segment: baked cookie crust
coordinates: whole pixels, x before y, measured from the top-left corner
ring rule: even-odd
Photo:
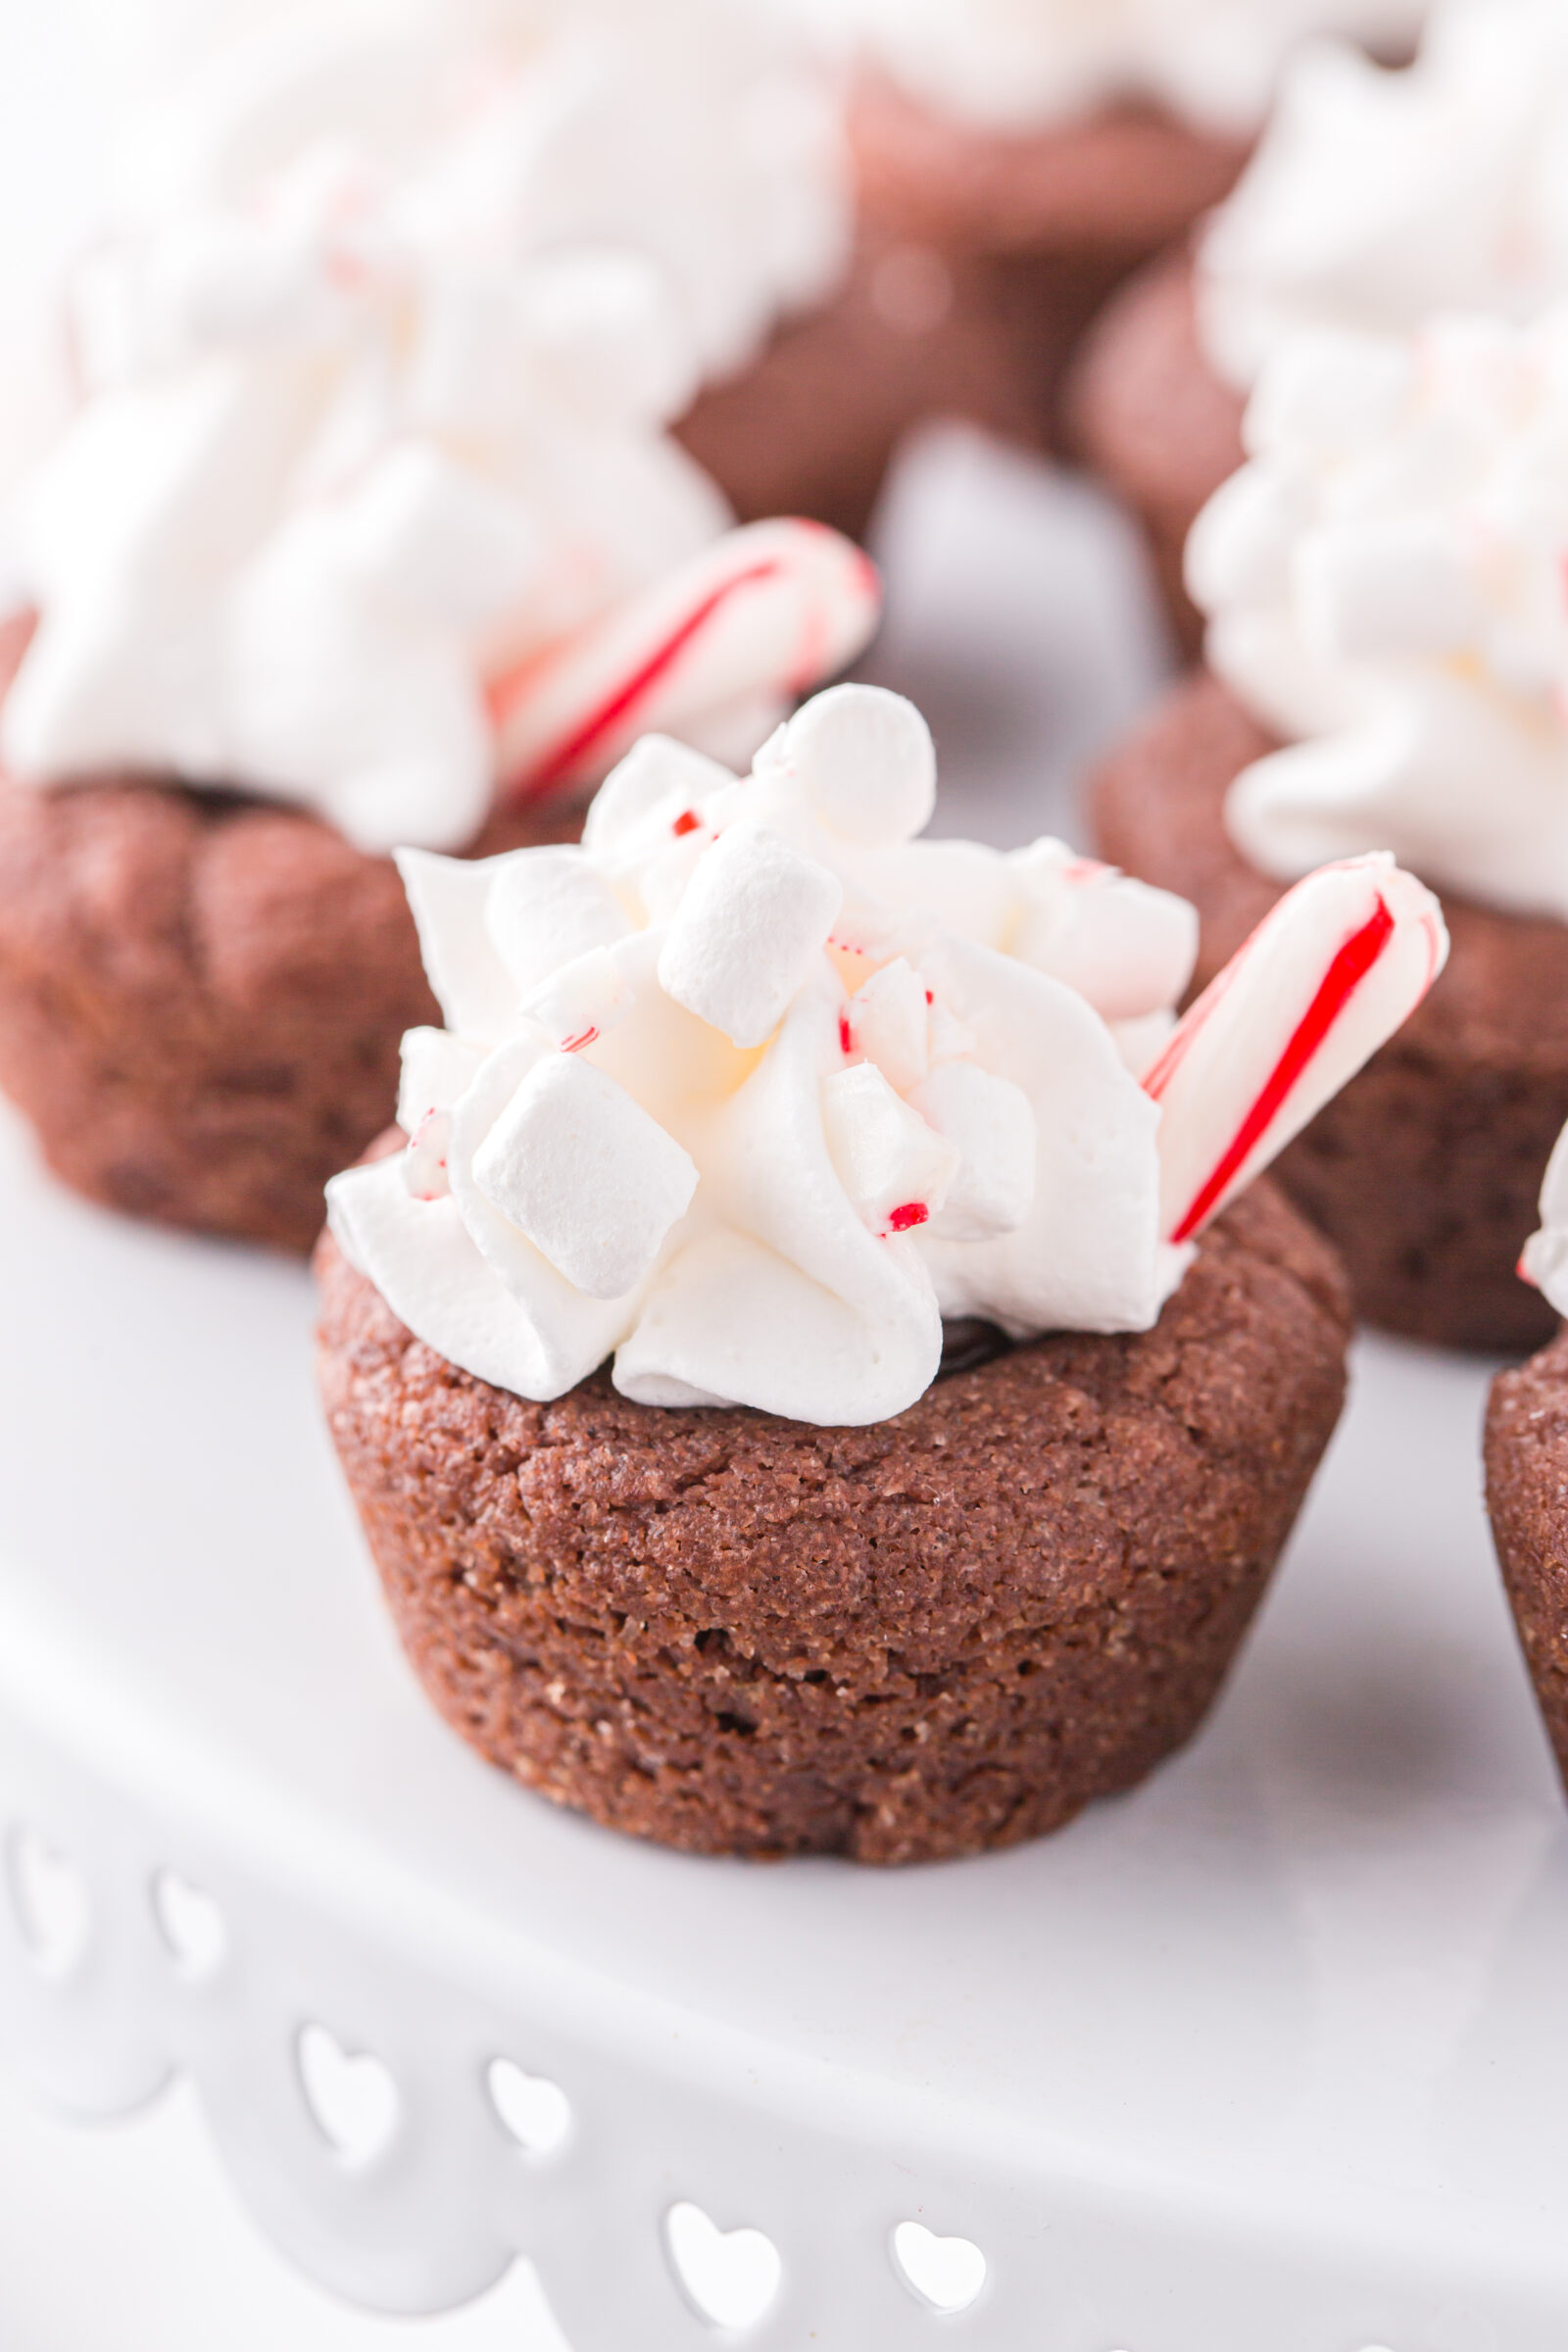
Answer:
[[[0,1087],[33,1124],[49,1166],[75,1191],[139,1218],[308,1253],[322,1224],[325,1181],[357,1158],[394,1113],[403,1030],[438,1019],[400,879],[391,858],[365,855],[315,816],[235,797],[127,779],[41,791],[0,782]],[[491,820],[474,856],[540,840],[576,838],[582,808],[556,807]]]
[[[1218,1222],[1154,1331],[1131,1337],[1051,1337],[941,1378],[910,1411],[869,1429],[819,1428],[740,1409],[663,1410],[622,1399],[602,1372],[551,1405],[531,1404],[469,1376],[415,1339],[328,1239],[320,1245],[320,1379],[329,1426],[410,1660],[440,1713],[484,1756],[541,1793],[615,1829],[692,1851],[770,1856],[820,1851],[879,1865],[924,1861],[1011,1844],[1059,1827],[1091,1799],[1130,1788],[1196,1731],[1245,1635],[1342,1406],[1349,1307],[1335,1255],[1265,1182]]]
[[[1496,1551],[1522,1646],[1557,1764],[1568,1788],[1568,1331],[1559,1330],[1557,1337],[1526,1364],[1498,1375],[1491,1393],[1485,1434],[1488,1505]]]

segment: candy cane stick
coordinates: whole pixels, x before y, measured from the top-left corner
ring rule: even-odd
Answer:
[[[491,685],[489,702],[497,730],[504,801],[525,800],[606,773],[637,737],[651,730],[675,734],[707,715],[768,694],[790,700],[836,674],[868,642],[880,614],[880,585],[873,565],[855,545],[819,524],[779,519],[736,529],[660,582],[586,628],[558,650]]]
[[[1164,1111],[1159,1133],[1162,1235],[1173,1244],[1190,1240],[1255,1177],[1413,1011],[1447,960],[1447,935],[1437,900],[1384,852],[1325,866],[1289,890],[1184,1017],[1143,1084]]]

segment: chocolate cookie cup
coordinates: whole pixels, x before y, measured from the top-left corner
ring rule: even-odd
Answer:
[[[1558,1767],[1568,1789],[1568,1331],[1559,1330],[1556,1337],[1528,1362],[1498,1375],[1491,1392],[1485,1431],[1487,1500],[1496,1553],[1524,1654]]]
[[[407,1653],[429,1697],[470,1745],[532,1788],[618,1830],[706,1854],[839,1853],[874,1865],[928,1861],[1010,1844],[1057,1828],[1092,1799],[1130,1788],[1192,1736],[1216,1695],[1261,1596],[1342,1406],[1349,1308],[1334,1253],[1264,1182],[1224,1215],[1153,1330],[1130,1336],[1063,1335],[1009,1349],[975,1369],[944,1375],[909,1411],[865,1429],[821,1428],[746,1409],[670,1410],[629,1402],[601,1372],[553,1403],[533,1404],[464,1373],[413,1336],[327,1238],[320,1244],[320,1381],[329,1426]]]
[[[1184,246],[1150,263],[1114,295],[1089,331],[1065,392],[1066,437],[1069,448],[1119,496],[1143,527],[1164,603],[1180,647],[1193,658],[1200,651],[1204,623],[1185,587],[1183,568],[1187,538],[1203,505],[1243,463],[1242,421],[1247,400],[1215,374],[1200,344],[1195,306],[1195,274],[1191,251]]]
[[[328,1187],[319,1374],[330,1431],[407,1649],[437,1706],[490,1761],[611,1826],[695,1850],[928,1860],[1036,1836],[1147,1772],[1193,1730],[1217,1690],[1339,1412],[1349,1309],[1335,1256],[1258,1178],[1276,1152],[1418,1004],[1446,949],[1437,902],[1384,856],[1341,862],[1302,880],[1185,1018],[1175,1016],[1197,946],[1192,908],[1044,839],[1011,854],[921,835],[935,806],[935,747],[913,706],[876,689],[846,685],[808,701],[740,779],[719,783],[672,745],[643,743],[589,809],[581,851],[404,866],[443,1027],[405,1040],[398,1135]]]
[[[1249,143],[1202,132],[1152,107],[1121,105],[1031,132],[998,130],[936,114],[883,80],[867,79],[858,93],[850,117],[867,236],[879,259],[872,291],[897,318],[903,286],[931,282],[933,303],[949,305],[954,335],[943,329],[929,338],[948,371],[928,405],[958,407],[997,431],[1061,446],[1060,387],[1083,330],[1128,273],[1186,234],[1197,220],[1227,193],[1246,163]]]
[[[42,793],[0,782],[0,1088],[30,1122],[52,1171],[82,1195],[135,1217],[307,1254],[321,1228],[324,1183],[382,1130],[397,1097],[399,1041],[406,1029],[436,1017],[401,882],[392,858],[365,854],[317,817],[245,799],[128,778]],[[578,799],[496,817],[471,851],[474,856],[577,837],[584,804]]]
[[[24,786],[0,775],[0,1088],[32,1124],[50,1168],[83,1195],[143,1219],[308,1253],[321,1226],[324,1183],[383,1130],[396,1107],[401,1036],[436,1015],[394,858],[358,845],[323,816],[220,786],[195,787],[135,774]],[[875,572],[858,551],[815,524],[776,522],[734,531],[665,583],[564,650],[496,720],[531,738],[532,789],[504,793],[460,855],[472,859],[579,837],[591,775],[609,765],[650,705],[672,695],[667,723],[702,722],[705,701],[724,706],[738,678],[766,698],[833,669],[871,633],[879,601]],[[0,707],[34,638],[30,620],[0,625]]]
[[[1280,1156],[1276,1174],[1297,1203],[1335,1242],[1348,1267],[1358,1313],[1386,1330],[1446,1346],[1519,1353],[1540,1346],[1555,1324],[1550,1308],[1514,1272],[1533,1226],[1542,1176],[1568,1107],[1568,925],[1444,899],[1452,946],[1448,968],[1407,1024]],[[1282,887],[1246,862],[1225,830],[1224,800],[1235,777],[1275,746],[1223,685],[1203,674],[1182,682],[1097,772],[1090,785],[1093,825],[1100,852],[1131,872],[1192,900],[1201,917],[1199,982],[1210,977],[1278,897]]]
[[[1047,394],[1066,350],[1041,326],[1025,268],[931,241],[869,208],[861,214],[855,256],[841,285],[818,309],[786,324],[745,372],[706,388],[673,434],[720,487],[743,522],[784,513],[810,516],[856,539],[864,539],[894,456],[906,435],[931,416],[961,416],[1027,445],[1041,440]],[[1073,296],[1063,315],[1076,319],[1083,299]]]

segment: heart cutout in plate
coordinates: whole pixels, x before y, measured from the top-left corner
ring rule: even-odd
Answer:
[[[194,1980],[214,1973],[227,1950],[228,1935],[223,1913],[214,1898],[175,1872],[166,1869],[157,1874],[150,1889],[154,1917],[162,1938],[180,1973]]]
[[[18,1827],[6,1842],[5,1863],[13,1910],[28,1952],[41,1974],[61,1978],[70,1972],[86,1951],[91,1929],[92,1905],[85,1880],[75,1866],[30,1827]]]
[[[349,2052],[325,2027],[310,2023],[299,2032],[296,2048],[299,2077],[308,2107],[323,2137],[345,2164],[358,2167],[371,2163],[390,2142],[397,2125],[399,2104],[395,2082],[383,2062],[370,2053]]]
[[[772,2241],[759,2230],[747,2227],[721,2231],[702,2207],[683,2201],[670,2208],[665,2221],[666,2241],[672,2266],[681,2287],[699,2315],[723,2329],[742,2330],[756,2326],[774,2303],[782,2278],[782,2259]]]
[[[892,2246],[896,2268],[920,2301],[938,2312],[953,2314],[968,2308],[977,2298],[986,2280],[987,2262],[979,2247],[963,2237],[941,2237],[917,2222],[904,2222],[893,2230]]]
[[[565,2141],[571,2123],[571,2107],[561,2087],[546,2078],[529,2075],[512,2059],[498,2058],[487,2069],[486,2082],[495,2112],[510,2136],[530,2155],[540,2157],[552,2154]]]

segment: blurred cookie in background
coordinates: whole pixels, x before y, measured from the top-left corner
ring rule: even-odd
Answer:
[[[1313,43],[1288,64],[1271,122],[1237,188],[1191,246],[1155,260],[1112,301],[1091,334],[1069,394],[1073,441],[1142,518],[1182,642],[1196,652],[1201,625],[1181,581],[1184,543],[1201,506],[1242,464],[1245,404],[1268,357],[1304,328],[1405,334],[1448,309],[1520,320],[1568,291],[1568,216],[1561,205],[1559,159],[1568,125],[1568,18],[1555,0],[1439,0],[1413,65],[1388,71],[1348,41]]]
[[[802,691],[834,675],[875,625],[878,583],[859,550],[807,519],[740,527],[723,486],[674,437],[704,386],[745,369],[787,310],[832,280],[849,244],[831,94],[727,0],[681,0],[654,17],[626,7],[332,8],[273,15],[134,105],[105,194],[105,230],[66,274],[61,306],[73,385],[65,422],[9,502],[9,646],[19,661],[0,722],[0,1076],[68,1181],[133,1213],[305,1249],[319,1224],[322,1182],[391,1116],[400,1034],[430,1005],[391,852],[494,850],[572,836],[587,788],[649,727],[709,753],[747,760]]]
[[[1082,332],[1127,273],[1179,239],[1233,187],[1265,122],[1283,65],[1303,35],[1333,29],[1386,54],[1406,54],[1424,13],[1423,0],[781,0],[846,62],[853,78],[850,126],[873,293],[894,311],[918,288],[932,310],[943,300],[955,330],[950,347],[930,357],[932,402],[1027,440],[1054,439],[1063,371]]]

